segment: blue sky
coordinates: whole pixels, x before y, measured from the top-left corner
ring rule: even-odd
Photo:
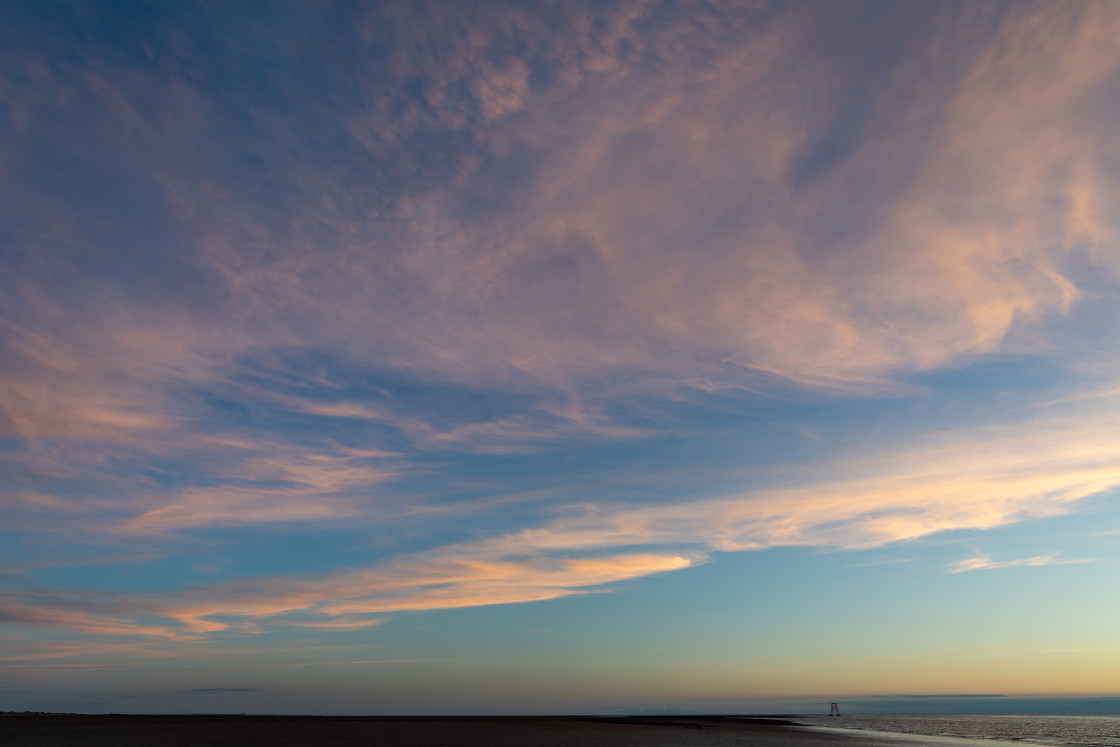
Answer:
[[[492,2],[449,3],[9,3],[0,10],[0,449],[4,540],[0,547],[0,694],[7,710],[350,713],[609,712],[632,708],[811,711],[830,701],[931,704],[935,695],[1120,696],[1115,580],[1120,569],[1120,335],[1116,324],[1120,275],[1120,9],[1109,3]]]

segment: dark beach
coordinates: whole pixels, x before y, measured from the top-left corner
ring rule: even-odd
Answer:
[[[908,737],[897,739],[855,732],[850,736],[798,726],[787,720],[728,716],[620,717],[571,716],[525,717],[339,717],[291,716],[7,714],[0,716],[0,743],[6,746],[33,745],[47,747],[113,745],[148,745],[152,747],[171,747],[203,745],[314,745],[413,746],[492,745],[496,747],[535,745],[547,747],[631,747],[753,745],[761,747],[811,747],[817,745],[927,745],[944,744],[944,740]]]

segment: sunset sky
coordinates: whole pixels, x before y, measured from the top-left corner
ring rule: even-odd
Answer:
[[[937,696],[1120,696],[1120,2],[778,2],[723,0],[348,2],[12,2],[0,11],[0,710],[395,714],[821,710],[830,702],[939,704]]]

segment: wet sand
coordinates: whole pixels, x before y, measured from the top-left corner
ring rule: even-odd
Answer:
[[[640,717],[357,717],[237,716],[158,716],[11,714],[0,715],[0,744],[7,746],[37,745],[43,747],[149,745],[153,747],[260,745],[317,745],[379,747],[525,746],[560,747],[720,747],[727,745],[766,747],[822,747],[826,745],[872,745],[876,747],[914,747],[947,744],[935,738],[883,737],[854,733],[850,735],[796,726],[782,720],[726,716]]]

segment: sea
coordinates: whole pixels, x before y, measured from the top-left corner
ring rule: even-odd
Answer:
[[[790,719],[804,725],[849,730],[1010,742],[1065,747],[1120,747],[1120,715],[937,715],[843,715],[839,717],[821,716],[800,716]]]

